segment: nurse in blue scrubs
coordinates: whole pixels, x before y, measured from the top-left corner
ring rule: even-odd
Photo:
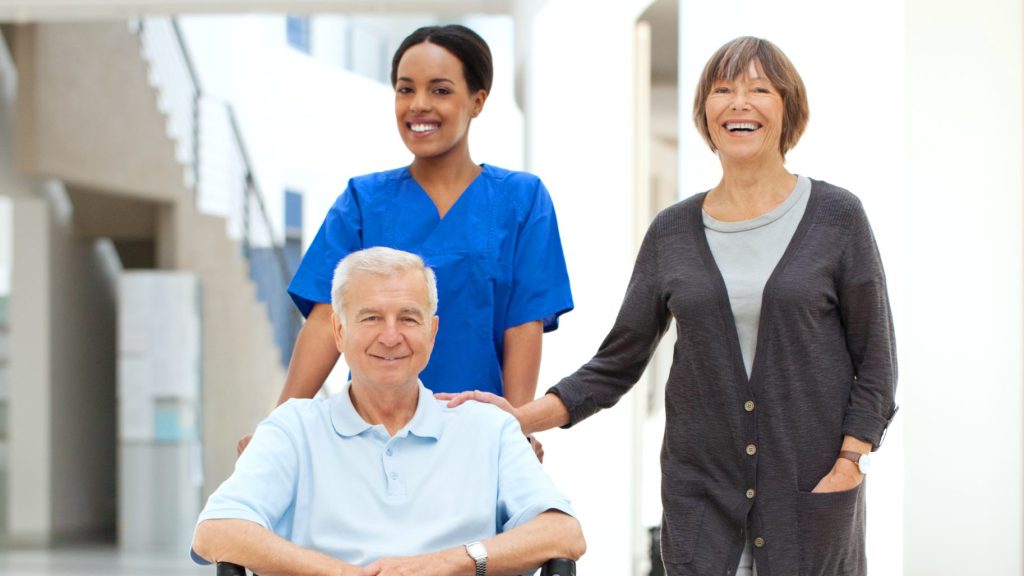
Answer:
[[[420,28],[405,39],[393,57],[391,79],[395,92],[395,112],[398,131],[414,158],[410,166],[353,178],[331,208],[289,286],[290,295],[307,320],[298,337],[280,403],[291,397],[311,397],[319,390],[339,357],[332,338],[330,298],[332,275],[338,261],[352,251],[373,246],[386,246],[417,253],[435,270],[438,279],[440,327],[432,357],[421,377],[426,386],[437,393],[482,389],[505,397],[515,406],[535,398],[543,332],[557,329],[559,316],[574,308],[552,200],[538,176],[475,163],[470,157],[468,134],[472,119],[482,111],[490,89],[493,72],[490,51],[485,41],[467,27],[451,25]]]

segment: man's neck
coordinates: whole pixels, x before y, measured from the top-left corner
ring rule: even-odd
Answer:
[[[419,393],[419,386],[418,382],[391,388],[380,387],[371,389],[369,385],[364,385],[354,381],[349,385],[349,394],[354,408],[361,418],[369,424],[374,425],[383,425],[392,437],[410,422],[418,407]]]

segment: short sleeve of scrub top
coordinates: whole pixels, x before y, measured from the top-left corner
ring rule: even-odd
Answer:
[[[386,246],[419,254],[437,274],[440,328],[431,359],[420,379],[435,392],[454,392],[476,389],[502,394],[501,371],[504,331],[511,327],[540,319],[546,332],[558,328],[558,317],[574,307],[553,204],[544,184],[535,175],[482,165],[482,171],[441,219],[434,203],[405,168],[354,178],[332,207],[291,282],[288,290],[300,311],[307,315],[316,302],[330,302],[331,279],[337,263],[352,251],[374,246]]]

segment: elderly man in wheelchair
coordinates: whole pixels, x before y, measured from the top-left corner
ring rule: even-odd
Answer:
[[[583,535],[567,501],[546,476],[514,418],[490,405],[471,403],[448,409],[417,379],[430,355],[438,327],[436,286],[433,272],[415,255],[386,248],[373,248],[349,254],[337,267],[332,287],[335,342],[351,369],[351,380],[343,391],[327,399],[291,400],[276,409],[258,428],[231,476],[212,494],[200,516],[192,544],[193,559],[199,563],[219,562],[242,565],[261,575],[296,574],[352,576],[521,574],[532,572],[552,558],[575,560],[586,550]]]

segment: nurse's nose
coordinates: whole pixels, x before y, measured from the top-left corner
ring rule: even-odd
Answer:
[[[423,91],[418,91],[413,97],[410,108],[412,113],[422,113],[429,112],[432,108],[429,94]]]

